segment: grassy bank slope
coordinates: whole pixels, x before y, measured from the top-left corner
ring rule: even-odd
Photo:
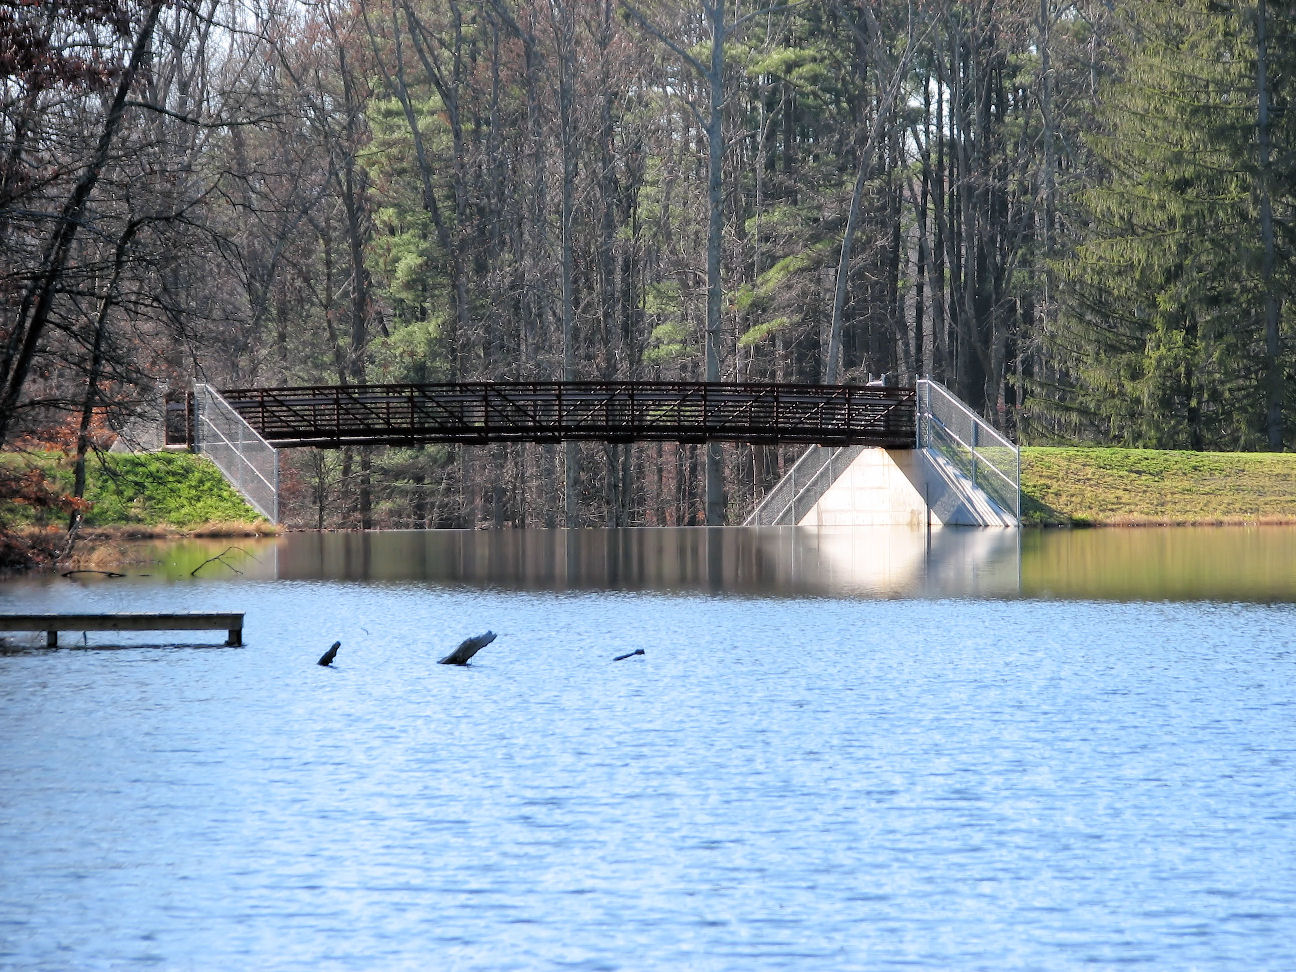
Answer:
[[[1296,523],[1296,455],[1263,453],[1205,453],[1105,448],[1066,448],[1026,448],[1022,450],[1023,519],[1034,524],[1115,525],[1266,523]]]
[[[110,454],[89,460],[85,498],[91,505],[84,518],[85,527],[164,528],[188,531],[215,524],[268,524],[239,496],[207,458],[181,453],[154,453],[146,454]],[[42,489],[54,493],[71,493],[73,482],[72,463],[60,455],[9,454],[0,457],[5,473],[32,481],[43,480]],[[66,524],[66,515],[55,508],[42,509],[39,503],[0,501],[0,522],[11,528]]]

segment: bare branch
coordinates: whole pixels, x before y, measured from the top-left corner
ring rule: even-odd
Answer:
[[[707,77],[710,70],[686,50],[670,38],[654,25],[633,5],[623,2],[621,8],[645,30],[671,50],[703,78]]]
[[[127,100],[124,107],[141,109],[164,115],[187,125],[203,129],[222,129],[249,126],[256,126],[280,120],[285,117],[285,112],[276,112],[248,118],[236,119],[223,119],[215,121],[207,121],[191,115],[185,115],[171,110],[155,103],[136,100]]]

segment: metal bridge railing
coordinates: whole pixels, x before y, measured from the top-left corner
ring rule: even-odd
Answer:
[[[206,384],[195,384],[193,396],[194,445],[197,452],[209,456],[225,476],[258,512],[274,523],[279,523],[279,467],[277,450],[261,437],[215,389]]]
[[[222,397],[277,448],[451,442],[475,443],[561,440],[797,443],[831,445],[869,444],[908,449],[914,441],[913,389],[744,383],[588,381],[584,382],[480,382],[411,385],[318,386],[221,390]]]
[[[1003,510],[1012,514],[1021,523],[1020,449],[972,411],[942,385],[928,378],[917,381],[917,447],[937,451]]]

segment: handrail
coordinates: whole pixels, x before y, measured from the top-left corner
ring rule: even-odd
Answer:
[[[944,405],[960,413],[999,442],[1000,446],[1015,450],[1019,448],[973,411],[942,384],[932,379],[919,379],[916,384],[920,394],[919,407],[923,413],[933,414],[930,404],[931,392],[935,391],[943,400]]]
[[[793,508],[801,493],[797,483],[810,484],[831,460],[831,454],[822,446],[812,445],[800,456],[779,481],[761,500],[759,504],[744,521],[744,525],[773,525],[781,523],[788,510]],[[807,465],[823,457],[812,474],[804,480],[798,475],[803,465]],[[775,504],[779,504],[777,512],[771,515],[769,511]],[[788,494],[786,501],[783,500],[783,494]]]
[[[983,461],[984,466],[1003,480],[1005,484],[1011,488],[1017,488],[1017,483],[1010,476],[991,463],[986,463]],[[943,431],[946,435],[956,443],[971,452],[978,448],[966,442],[942,423],[940,423]]]
[[[566,440],[791,443],[830,445],[871,444],[903,448],[914,443],[914,391],[910,389],[742,383],[584,381],[576,382],[478,382],[419,385],[314,386],[223,390],[222,397],[277,448],[427,442],[485,442]]]
[[[979,486],[979,473],[989,468],[1008,490],[1012,514],[1019,525],[1021,521],[1021,470],[1020,449],[968,407],[941,384],[930,379],[920,379],[916,384],[917,399],[916,442],[919,449],[932,449],[944,455],[957,467],[967,466],[973,486]],[[987,450],[1001,450],[1011,454],[1011,461],[1005,469],[987,454]],[[952,449],[937,440],[933,427],[954,444]]]
[[[215,389],[205,384],[194,384],[195,427],[193,432],[195,450],[210,457],[227,479],[259,513],[275,523],[279,522],[279,467],[277,450]]]

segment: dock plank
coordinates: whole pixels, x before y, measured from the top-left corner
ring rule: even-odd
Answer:
[[[0,631],[46,631],[49,647],[57,647],[57,636],[59,631],[124,631],[227,630],[227,646],[241,646],[244,614],[233,612],[116,612],[112,613],[60,613],[0,614]]]

